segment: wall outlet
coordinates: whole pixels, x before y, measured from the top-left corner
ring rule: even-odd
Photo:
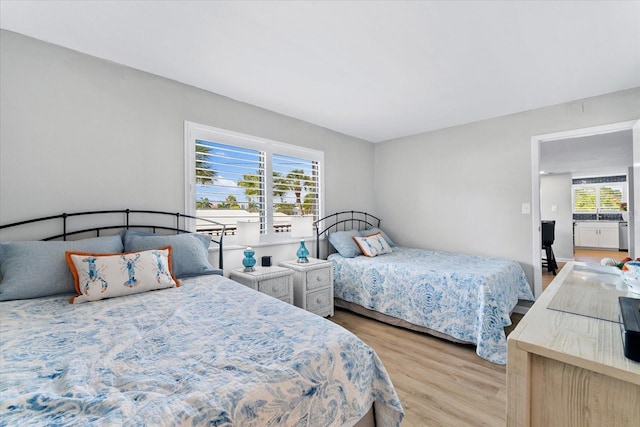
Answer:
[[[557,212],[557,205],[552,205],[551,207],[551,211],[553,212]]]
[[[531,208],[530,203],[522,203],[522,214],[530,214],[531,212]]]

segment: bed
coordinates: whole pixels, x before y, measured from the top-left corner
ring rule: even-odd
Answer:
[[[165,227],[179,234],[161,235],[155,227],[150,231],[135,231],[126,210],[127,224],[122,232],[107,236],[106,230],[116,231],[114,226],[99,226],[101,236],[83,239],[43,242],[0,241],[0,300],[0,411],[0,425],[202,425],[227,426],[398,426],[403,418],[402,406],[385,369],[375,352],[356,336],[332,322],[227,279],[220,269],[200,265],[189,258],[199,256],[203,237],[180,232],[180,226]],[[36,292],[34,284],[55,289],[56,294],[15,298],[17,282],[29,292]],[[73,279],[74,292],[60,292],[58,285],[66,279]],[[171,246],[130,252],[131,245],[154,246],[170,242]],[[30,265],[30,272],[16,279],[16,266]],[[64,249],[69,271],[60,268],[60,248]],[[116,277],[122,278],[125,295],[117,295]],[[139,268],[132,278],[129,260],[133,258]],[[138,288],[151,281],[159,289]],[[224,233],[224,227],[215,244],[220,247]],[[76,233],[64,231],[63,238]],[[190,252],[186,258],[180,249]],[[185,240],[193,245],[185,248]]]
[[[533,300],[533,294],[520,265],[513,260],[396,246],[380,228],[380,219],[368,213],[356,211],[346,211],[327,216],[316,223],[316,253],[326,257],[334,266],[334,293],[336,305],[388,323],[427,333],[456,342],[475,345],[477,355],[496,364],[506,364],[506,337],[503,329],[511,324],[510,315],[519,300]],[[321,250],[320,241],[326,241],[326,250]]]

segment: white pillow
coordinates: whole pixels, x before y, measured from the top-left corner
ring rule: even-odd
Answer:
[[[115,254],[96,254],[66,251],[66,259],[74,278],[76,291],[78,296],[71,298],[70,303],[79,303],[145,292],[160,289],[180,286],[172,272],[171,255],[171,246],[153,250]]]
[[[364,255],[368,257],[374,257],[383,254],[390,253],[394,252],[383,236],[380,232],[368,236],[362,237],[353,236],[353,239],[356,243]]]

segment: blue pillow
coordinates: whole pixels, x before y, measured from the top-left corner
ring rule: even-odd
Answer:
[[[375,234],[378,232],[380,232],[382,236],[388,244],[392,247],[396,247],[397,245],[389,238],[385,232],[377,227],[373,227],[371,228],[360,232],[362,237],[364,237]]]
[[[117,236],[100,237],[73,241],[17,241],[0,243],[0,274],[2,278],[0,285],[0,301],[35,298],[75,292],[74,279],[68,267],[65,256],[65,251],[87,252],[105,254],[122,253],[123,245],[121,237]]]
[[[346,258],[352,258],[363,253],[361,251],[352,237],[360,237],[360,233],[356,230],[349,230],[347,231],[341,231],[329,233],[328,239],[331,244],[338,252],[342,256]]]
[[[157,235],[131,230],[127,230],[124,236],[124,248],[125,252],[135,252],[156,249],[168,246],[172,246],[172,264],[173,274],[178,278],[185,278],[199,275],[212,274],[222,274],[221,270],[214,268],[209,261],[209,254],[208,250],[211,239],[209,235],[197,233],[188,233],[172,235]]]

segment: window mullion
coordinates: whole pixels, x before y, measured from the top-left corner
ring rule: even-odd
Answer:
[[[264,190],[263,199],[264,203],[261,216],[261,220],[266,234],[269,235],[273,233],[273,220],[274,212],[272,200],[273,188],[273,157],[271,152],[262,152],[264,164],[264,173],[262,178],[264,181]]]

